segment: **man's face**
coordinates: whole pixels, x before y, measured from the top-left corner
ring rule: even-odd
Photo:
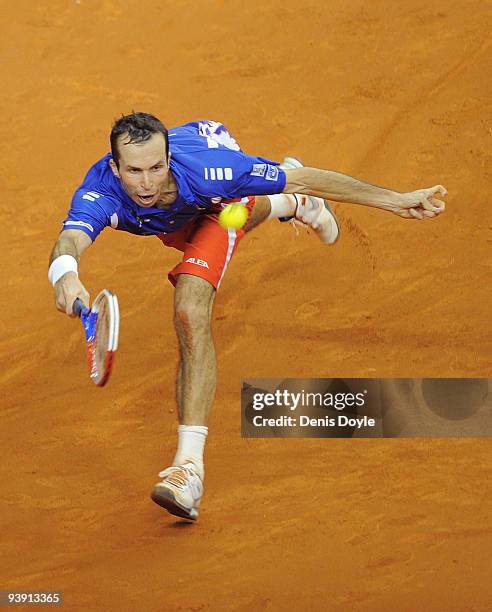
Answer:
[[[156,205],[160,198],[162,189],[167,183],[169,170],[164,134],[156,133],[147,141],[140,143],[125,144],[128,140],[128,135],[123,135],[118,138],[119,169],[112,159],[111,166],[114,173],[120,180],[125,191],[136,204],[143,207],[150,207]]]

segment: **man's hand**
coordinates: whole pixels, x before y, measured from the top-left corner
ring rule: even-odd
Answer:
[[[58,310],[65,313],[71,317],[75,317],[72,311],[72,307],[76,298],[80,298],[85,306],[89,307],[89,294],[78,278],[77,274],[73,271],[66,271],[62,268],[61,272],[62,276],[57,275],[58,281],[54,284],[55,292],[55,302]],[[82,253],[93,243],[90,237],[81,230],[63,230],[60,234],[53,248],[50,258],[50,268],[58,257],[66,254],[75,260],[75,265],[71,267],[76,269]]]
[[[435,217],[444,212],[445,208],[445,202],[433,196],[439,194],[446,197],[447,193],[446,188],[441,185],[437,185],[431,188],[417,190],[413,192],[405,193],[399,195],[398,200],[390,210],[394,213],[403,218],[410,219],[421,219]]]
[[[67,272],[55,283],[55,296],[56,306],[58,310],[65,313],[71,317],[76,317],[72,310],[73,303],[79,297],[86,307],[89,307],[90,302],[90,298],[89,294],[74,272]]]

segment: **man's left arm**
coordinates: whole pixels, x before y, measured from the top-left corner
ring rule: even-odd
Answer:
[[[316,196],[339,202],[347,202],[369,206],[389,211],[403,218],[423,219],[425,217],[434,217],[445,211],[445,202],[435,197],[437,193],[443,196],[447,196],[447,190],[441,185],[406,193],[402,193],[370,184],[344,174],[328,170],[306,167],[293,169],[285,170],[286,178],[286,184],[283,192],[291,194],[296,193]]]

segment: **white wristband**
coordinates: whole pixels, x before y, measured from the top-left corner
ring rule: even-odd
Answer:
[[[48,278],[52,284],[54,286],[61,277],[68,272],[74,272],[78,276],[78,265],[76,260],[73,256],[65,254],[58,257],[54,260],[50,266],[48,273]]]

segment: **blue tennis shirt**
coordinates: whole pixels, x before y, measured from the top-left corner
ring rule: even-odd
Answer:
[[[222,200],[248,196],[281,193],[285,187],[286,179],[285,172],[278,167],[278,163],[264,158],[246,155],[222,124],[214,121],[197,121],[169,130],[169,146],[171,154],[170,168],[178,187],[178,197],[166,210],[153,207],[140,207],[124,191],[120,181],[113,173],[109,164],[111,154],[106,155],[90,168],[82,183],[75,192],[63,229],[78,229],[84,231],[93,241],[106,226],[140,235],[152,235],[175,232]]]

